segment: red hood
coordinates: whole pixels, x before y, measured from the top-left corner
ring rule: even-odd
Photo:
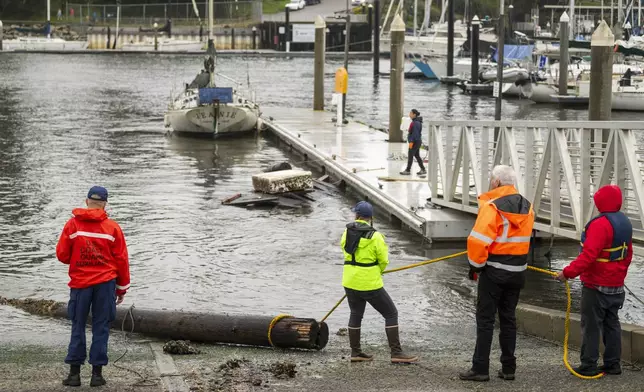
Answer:
[[[622,204],[622,194],[621,190],[618,186],[614,185],[607,185],[600,188],[594,195],[594,201],[597,208],[600,213],[615,212],[620,211]]]
[[[95,209],[77,208],[72,211],[72,213],[75,217],[81,220],[88,221],[102,221],[107,219],[107,215],[105,211],[101,209]]]

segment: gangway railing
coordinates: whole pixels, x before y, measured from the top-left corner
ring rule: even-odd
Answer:
[[[535,228],[540,231],[578,240],[585,224],[597,212],[591,197],[600,186],[612,183],[621,186],[624,195],[622,209],[632,220],[634,244],[639,248],[644,247],[644,122],[616,122],[490,121],[429,121],[428,126],[429,155],[428,178],[434,204],[475,214],[478,210],[477,197],[489,189],[489,174],[496,164],[508,164],[516,169],[518,180],[517,188],[533,205],[536,215]]]

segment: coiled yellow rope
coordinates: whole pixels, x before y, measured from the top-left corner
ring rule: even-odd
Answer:
[[[285,314],[280,314],[275,317],[272,320],[269,325],[268,332],[267,337],[268,335],[268,340],[269,344],[273,347],[275,347],[272,341],[272,330],[275,325],[281,320],[285,318],[292,317],[291,315]]]
[[[576,372],[568,362],[568,346],[570,322],[571,304],[571,296],[570,287],[568,281],[564,281],[565,285],[567,298],[567,304],[564,327],[563,360],[565,366],[571,374],[582,379],[598,379],[604,376],[604,372],[594,376],[585,376]],[[468,254],[467,251],[462,251],[457,253],[401,267],[389,270],[383,272],[383,274],[397,272],[453,258]],[[322,319],[321,322],[324,322],[338,307],[342,303],[346,297],[346,293]],[[549,270],[528,266],[528,269],[537,272],[544,273],[551,276],[556,277],[557,273]],[[270,328],[269,329],[269,343],[270,341]]]
[[[572,374],[579,378],[588,380],[591,379],[598,379],[604,376],[604,372],[594,376],[585,376],[578,373],[571,366],[568,361],[568,348],[569,332],[570,324],[571,302],[572,302],[571,298],[570,285],[566,279],[565,284],[567,299],[567,304],[565,317],[564,334],[564,340],[563,345],[564,349],[563,356],[563,361],[565,366],[569,371]],[[534,271],[546,274],[555,277],[559,274],[555,272],[531,266],[528,266],[528,269]]]

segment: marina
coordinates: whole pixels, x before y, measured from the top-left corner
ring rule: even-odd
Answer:
[[[132,282],[123,305],[118,306],[109,347],[110,366],[104,370],[114,390],[204,391],[273,390],[359,390],[466,391],[480,388],[457,380],[456,371],[467,365],[476,331],[477,284],[468,279],[467,241],[479,211],[478,197],[489,189],[492,169],[500,163],[516,168],[516,187],[534,210],[535,224],[526,261],[526,282],[517,311],[517,381],[492,380],[486,390],[605,390],[607,384],[633,391],[644,379],[636,364],[644,359],[642,259],[644,252],[644,126],[637,111],[610,111],[617,94],[628,94],[620,105],[638,93],[639,77],[616,74],[611,63],[603,62],[599,80],[596,60],[612,50],[610,44],[592,48],[594,76],[557,87],[568,78],[548,72],[546,89],[534,70],[514,62],[499,70],[488,60],[445,64],[445,70],[471,70],[473,75],[449,75],[461,85],[447,84],[442,70],[421,69],[416,56],[404,56],[400,39],[408,39],[396,20],[390,32],[391,60],[367,52],[335,52],[327,50],[325,24],[315,24],[315,52],[266,49],[216,50],[211,19],[208,52],[164,50],[155,34],[152,50],[137,51],[97,49],[79,52],[20,49],[0,53],[0,197],[0,275],[4,284],[0,297],[0,350],[0,390],[64,390],[62,361],[69,341],[67,267],[57,261],[56,244],[73,207],[82,205],[89,184],[102,184],[111,190],[107,213],[122,226],[128,245]],[[624,193],[623,211],[631,221],[634,257],[625,282],[626,300],[620,313],[624,377],[593,382],[572,376],[562,363],[562,341],[567,361],[576,362],[581,343],[581,283],[571,279],[569,293],[552,277],[579,254],[579,239],[587,221],[596,214],[591,196],[606,183],[617,183]],[[396,303],[404,349],[422,358],[418,366],[390,366],[382,320],[370,310],[362,325],[364,345],[377,356],[372,365],[349,365],[346,322],[351,313],[343,298],[341,237],[360,199],[374,204],[373,227],[386,238],[390,256],[384,284]],[[412,108],[422,123],[420,155],[427,172],[414,162],[410,175],[403,173],[411,147],[406,139]],[[526,97],[526,82],[549,102],[537,104]],[[580,106],[570,107],[560,102],[585,99]],[[185,356],[167,350],[178,346]]]

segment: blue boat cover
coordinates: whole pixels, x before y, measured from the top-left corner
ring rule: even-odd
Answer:
[[[504,45],[504,63],[508,60],[522,60],[527,58],[531,58],[534,47],[533,45]],[[493,60],[496,62],[498,58],[496,49],[493,55]]]
[[[199,88],[199,100],[200,104],[210,104],[214,101],[219,101],[219,103],[233,103],[233,89],[229,87],[220,88],[214,87],[208,87],[206,88]]]

